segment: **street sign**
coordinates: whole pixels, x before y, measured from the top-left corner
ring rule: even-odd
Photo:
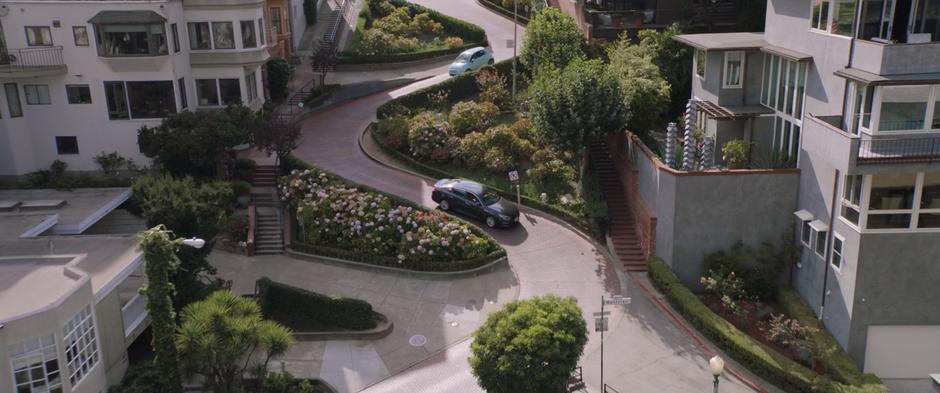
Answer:
[[[595,312],[594,311],[593,316],[598,317],[606,316],[610,315],[610,312],[608,311],[604,311],[602,312]]]
[[[627,297],[625,297],[615,296],[615,297],[608,299],[604,299],[604,304],[607,305],[626,305],[631,303],[631,298]]]
[[[515,182],[519,180],[519,174],[517,170],[513,170],[509,172],[508,173],[508,174],[510,181]]]
[[[506,48],[514,48],[515,46],[515,40],[513,39],[507,39],[506,44]]]
[[[595,332],[603,332],[608,330],[608,319],[603,317],[599,318],[595,318]]]

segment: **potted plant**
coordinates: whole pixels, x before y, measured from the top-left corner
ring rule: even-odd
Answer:
[[[747,161],[747,156],[752,144],[740,139],[736,139],[726,142],[722,148],[723,159],[730,169],[735,169],[742,168]]]

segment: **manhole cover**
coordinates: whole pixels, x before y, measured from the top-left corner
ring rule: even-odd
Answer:
[[[423,335],[414,335],[410,337],[409,342],[410,345],[415,347],[419,347],[425,345],[427,342],[427,338]]]

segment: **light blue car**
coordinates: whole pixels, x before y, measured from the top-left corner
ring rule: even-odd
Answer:
[[[449,67],[449,75],[454,76],[467,72],[479,70],[481,68],[485,65],[490,65],[494,64],[494,59],[492,54],[483,47],[475,47],[462,52],[457,58]]]

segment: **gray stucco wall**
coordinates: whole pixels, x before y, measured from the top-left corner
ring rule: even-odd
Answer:
[[[107,377],[109,386],[119,383],[128,366],[128,360],[124,335],[123,317],[121,312],[120,295],[119,290],[113,290],[96,304],[95,309],[98,332],[102,338],[107,337],[108,339],[99,340],[102,357],[102,361]]]
[[[637,172],[637,190],[645,204],[647,208],[656,219],[656,242],[655,246],[656,254],[667,261],[671,260],[673,247],[672,234],[674,226],[674,217],[673,213],[675,206],[675,176],[663,171],[658,170],[656,165],[637,149],[632,152],[633,164]]]

